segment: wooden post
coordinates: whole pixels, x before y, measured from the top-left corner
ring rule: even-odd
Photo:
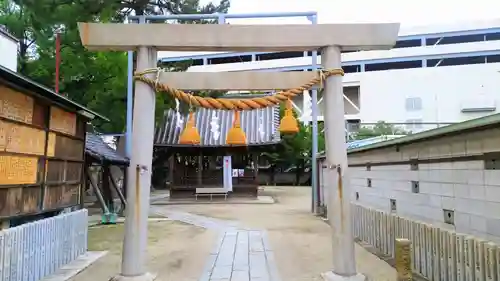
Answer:
[[[126,202],[127,200],[127,171],[128,171],[127,167],[123,167],[122,169],[123,173],[123,181],[122,185],[123,195],[125,199]]]
[[[174,181],[174,167],[176,162],[175,159],[176,155],[174,152],[170,157],[168,161],[168,180],[170,184],[169,184],[168,188],[169,190],[172,185],[173,187]]]
[[[252,155],[254,167],[253,166],[254,170],[254,179],[256,184],[259,185],[258,178],[258,155],[257,153],[253,153]]]
[[[197,158],[198,158],[198,162],[197,164],[198,168],[197,175],[197,185],[199,188],[203,187],[203,183],[202,178],[203,174],[203,155],[200,151],[200,153]]]
[[[411,241],[407,239],[402,238],[398,238],[395,242],[395,265],[397,273],[397,281],[412,281],[411,250]]]
[[[126,206],[126,200],[123,194],[118,185],[113,177],[112,173],[109,173],[109,180],[111,184],[117,193],[118,196],[121,202],[124,207]]]
[[[110,169],[108,164],[104,163],[103,163],[101,168],[102,170],[101,176],[102,182],[102,188],[103,192],[104,200],[107,206],[111,213],[114,213],[114,201],[110,184]]]
[[[108,208],[101,192],[96,182],[95,182],[89,169],[85,172],[87,172],[87,178],[89,182],[92,187],[101,207],[103,210],[105,214],[108,214],[109,213],[109,209]]]

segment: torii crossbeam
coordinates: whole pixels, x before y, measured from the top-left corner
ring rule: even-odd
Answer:
[[[395,45],[400,25],[395,23],[365,24],[274,25],[206,25],[184,24],[117,24],[79,23],[80,36],[84,46],[90,50],[99,51],[137,51],[137,71],[141,71],[156,68],[156,52],[160,50],[173,51],[301,51],[322,49],[322,65],[325,70],[341,69],[341,50],[365,50],[388,49]],[[153,280],[152,275],[146,273],[145,258],[147,235],[147,222],[149,207],[149,189],[151,180],[154,126],[155,96],[154,88],[142,82],[136,82],[133,115],[132,153],[128,175],[128,201],[122,272],[115,280]],[[350,189],[347,174],[347,160],[344,125],[344,107],[342,85],[342,77],[338,75],[329,75],[322,81],[324,89],[326,149],[328,166],[331,170],[328,174],[328,181],[331,185],[329,194],[328,217],[332,228],[333,270],[323,274],[324,280],[365,280],[364,276],[356,272],[350,213]],[[312,72],[280,73],[245,72],[233,73],[157,73],[148,75],[149,79],[156,79],[157,83],[168,83],[169,87],[190,90],[241,90],[245,89],[264,90],[290,88],[297,86],[319,74]]]

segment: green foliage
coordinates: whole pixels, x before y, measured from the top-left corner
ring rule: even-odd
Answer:
[[[111,122],[97,122],[93,124],[100,132],[122,132],[125,127],[127,80],[127,54],[122,52],[90,52],[85,50],[81,44],[76,22],[82,21],[93,22],[123,22],[127,15],[164,14],[199,14],[226,13],[230,4],[230,0],[223,0],[217,5],[210,3],[201,6],[199,0],[26,0],[0,0],[0,24],[5,25],[10,32],[20,40],[19,57],[19,72],[48,87],[54,87],[55,77],[55,31],[60,29],[61,46],[60,85],[60,92],[77,102],[110,118]],[[286,169],[294,167],[298,177],[311,165],[312,139],[312,128],[299,123],[299,133],[288,136],[283,134],[283,142],[275,153],[266,155],[275,167]],[[175,101],[166,93],[158,93],[156,103],[156,116],[158,121],[165,109],[175,106]],[[168,63],[159,65],[169,71],[183,71],[193,64],[191,60],[177,63]],[[170,23],[189,23],[208,24],[215,23],[215,20],[199,20],[197,21],[166,21]],[[318,128],[319,136],[319,151],[324,150],[324,138],[321,123]],[[219,97],[223,92],[209,91],[194,93],[201,96]],[[187,111],[188,105],[182,104],[181,111]],[[283,117],[284,108],[280,112]]]
[[[355,135],[355,139],[359,140],[369,138],[375,137],[383,135],[406,135],[410,133],[402,129],[394,127],[394,125],[386,123],[387,122],[382,121],[378,121],[373,127],[367,127],[365,126],[361,127]]]
[[[272,166],[286,170],[290,169],[294,170],[296,177],[296,183],[297,185],[302,174],[311,167],[312,147],[312,126],[308,125],[305,125],[299,121],[299,129],[298,133],[291,135],[281,134],[282,140],[276,152],[270,153],[263,153],[262,156],[266,157]],[[325,146],[325,140],[323,130],[323,123],[318,123],[318,151],[323,151]],[[280,107],[280,119],[284,116],[285,107],[282,103]],[[294,115],[297,119],[298,117],[294,110]]]
[[[222,0],[218,6],[212,3],[202,6],[198,0],[40,0],[0,0],[0,23],[6,26],[7,30],[20,40],[19,57],[19,72],[44,85],[53,88],[55,81],[55,31],[61,28],[60,92],[77,102],[110,118],[111,122],[97,122],[93,125],[101,132],[122,132],[125,127],[127,78],[127,54],[122,52],[90,52],[85,50],[81,44],[77,26],[78,21],[122,22],[128,14],[140,15],[149,14],[186,14],[227,12],[230,0]],[[157,120],[161,117],[164,110],[176,104],[169,96],[158,94],[156,104],[156,112]],[[190,66],[189,62],[165,65],[172,71],[184,71]],[[217,96],[221,93],[208,92],[200,95]],[[198,23],[213,23],[213,21],[198,21]]]

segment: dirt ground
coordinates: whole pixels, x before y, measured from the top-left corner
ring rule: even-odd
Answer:
[[[271,244],[282,280],[293,281],[311,281],[322,280],[319,274],[326,271],[331,270],[331,251],[330,228],[324,221],[311,214],[310,188],[300,187],[266,187],[260,194],[273,196],[277,200],[277,204],[261,205],[252,205],[248,204],[232,205],[175,205],[167,207],[196,214],[223,219],[239,221],[242,225],[267,230]],[[386,263],[356,244],[357,269],[371,280],[382,281],[389,281],[396,280],[396,274],[394,269]]]
[[[216,240],[217,234],[213,231],[190,225],[181,222],[167,221],[161,222],[149,222],[148,251],[148,270],[158,274],[157,281],[197,281],[202,273],[205,262]],[[123,224],[94,227],[89,229],[89,251],[109,251],[109,253],[71,280],[76,281],[106,281],[115,275],[120,272],[123,235]]]

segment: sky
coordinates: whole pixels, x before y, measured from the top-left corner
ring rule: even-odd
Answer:
[[[280,0],[231,0],[230,14],[256,13],[304,12],[309,11],[318,13],[318,23],[367,23],[396,22],[401,24],[400,31],[416,31],[413,27],[420,26],[455,24],[459,22],[466,22],[496,19],[500,19],[500,0],[474,0],[470,1],[432,0],[405,1],[401,0]],[[226,21],[233,24],[311,24],[305,17],[299,18],[276,18],[244,19],[230,19]],[[160,52],[159,57],[174,57],[203,53],[197,52]],[[205,4],[211,2],[216,2],[220,0],[201,0],[199,4]]]
[[[402,27],[434,24],[439,23],[500,18],[498,11],[500,11],[500,1],[490,0],[457,1],[447,0],[425,0],[411,1],[389,0],[266,0],[231,0],[231,7],[229,13],[257,13],[313,11],[318,12],[318,23],[383,22],[400,22]],[[306,19],[276,19],[232,20],[229,22],[254,24],[307,23]],[[202,0],[201,2],[211,2],[208,0]]]

